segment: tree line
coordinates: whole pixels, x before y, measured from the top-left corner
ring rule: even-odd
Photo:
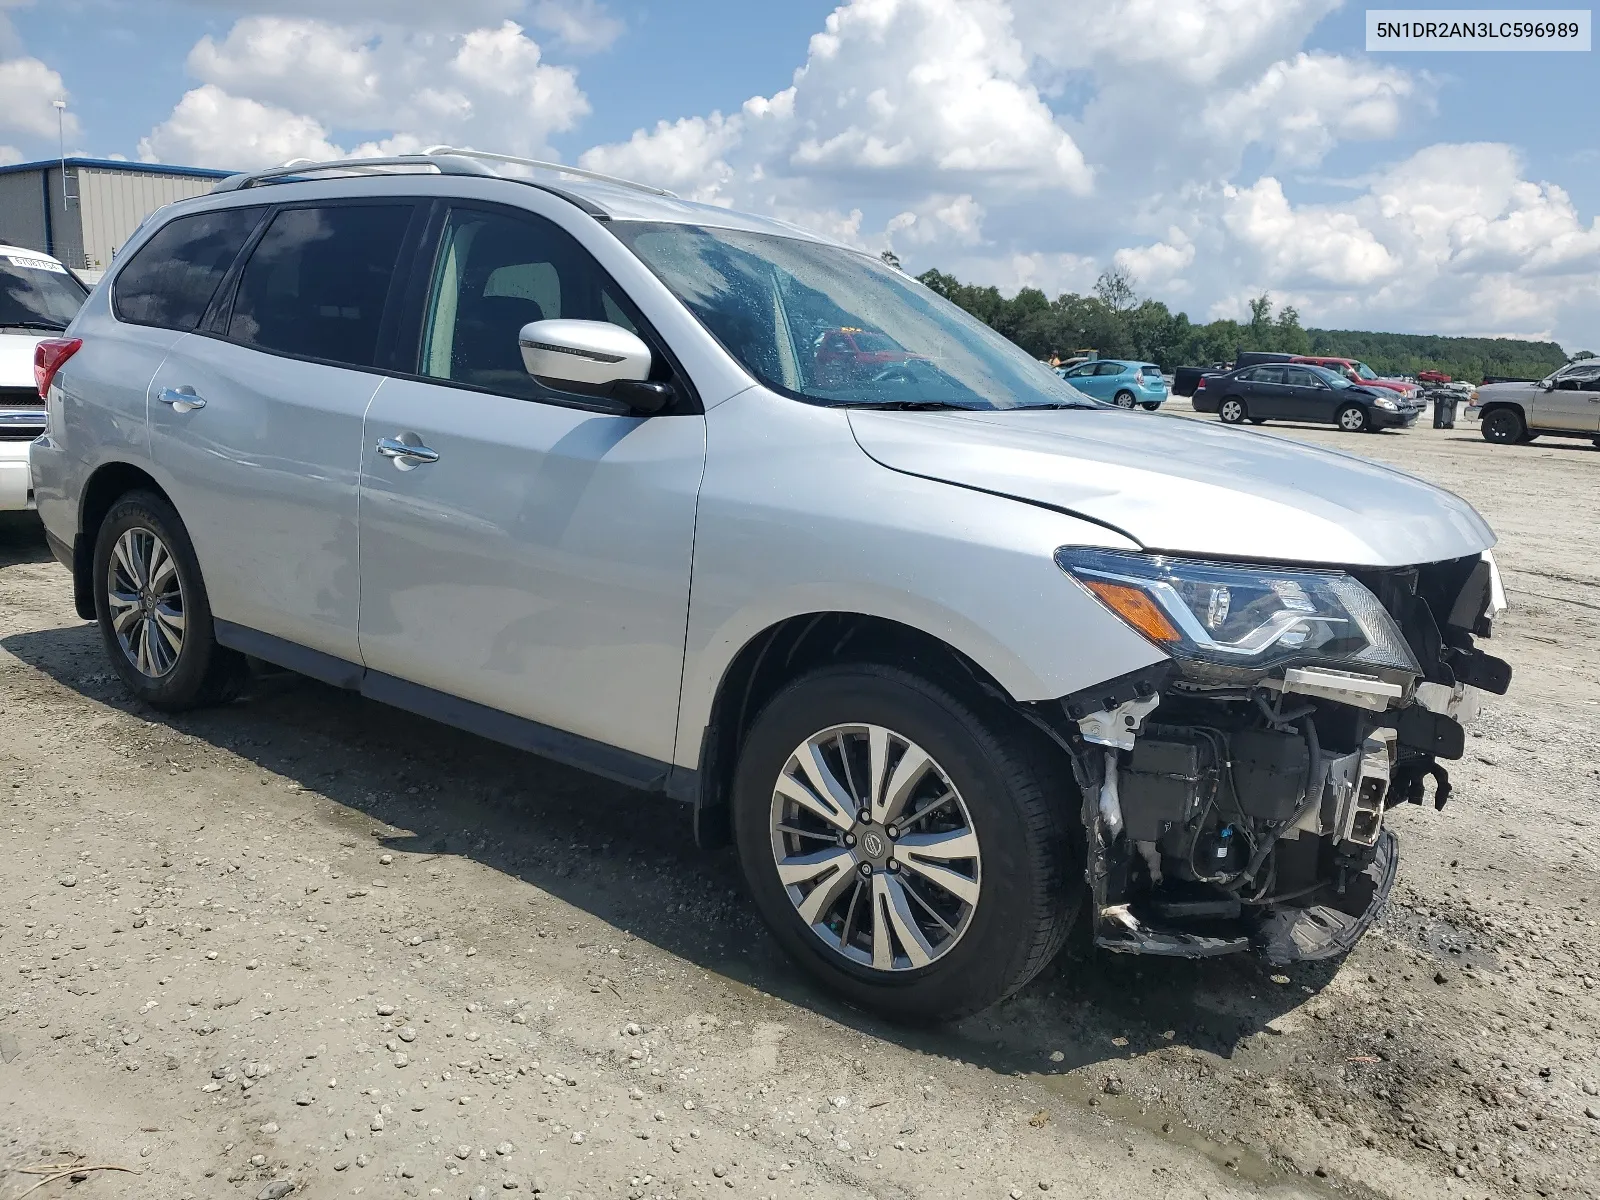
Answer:
[[[1485,376],[1541,378],[1570,360],[1560,344],[1501,338],[1476,338],[1304,328],[1293,305],[1274,308],[1270,295],[1264,293],[1251,302],[1248,320],[1219,319],[1206,324],[1193,323],[1185,313],[1172,313],[1164,302],[1137,296],[1132,276],[1118,268],[1102,273],[1091,296],[1064,292],[1053,300],[1038,288],[1024,288],[1006,299],[996,287],[966,284],[935,269],[916,278],[1042,360],[1092,349],[1101,357],[1152,361],[1169,373],[1180,365],[1204,366],[1231,361],[1240,349],[1346,357],[1364,361],[1381,375],[1414,375],[1423,370],[1440,370],[1461,381],[1480,382]],[[1570,357],[1591,357],[1587,351]]]

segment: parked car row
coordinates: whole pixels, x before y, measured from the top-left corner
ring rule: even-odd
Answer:
[[[1342,955],[1374,923],[1394,885],[1400,849],[1384,813],[1436,784],[1441,808],[1478,694],[1506,692],[1511,668],[1476,647],[1503,603],[1489,527],[1465,500],[1408,476],[1314,447],[1121,411],[1118,402],[1160,403],[1148,363],[1128,363],[1064,381],[964,312],[867,254],[777,222],[575,170],[515,160],[523,177],[497,176],[498,157],[440,152],[255,172],[161,211],[134,236],[66,330],[33,351],[49,426],[33,447],[33,484],[48,541],[123,684],[143,703],[169,712],[227,700],[255,658],[686,803],[702,842],[732,839],[755,904],[787,951],[850,1001],[908,1021],[962,1016],[1009,995],[1046,966],[1083,908],[1094,943],[1114,951],[1195,957],[1254,951],[1276,964]],[[1315,366],[1272,364],[1214,387],[1230,421],[1301,416],[1297,402],[1378,422],[1400,402]]]

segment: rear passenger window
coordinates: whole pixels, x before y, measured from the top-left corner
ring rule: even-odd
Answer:
[[[222,279],[259,222],[263,210],[260,206],[220,210],[175,218],[151,237],[116,276],[112,298],[114,312],[121,321],[185,331],[195,330]]]
[[[229,339],[264,350],[361,367],[373,366],[381,323],[412,206],[389,204],[294,208],[278,212],[243,270],[226,332]]]

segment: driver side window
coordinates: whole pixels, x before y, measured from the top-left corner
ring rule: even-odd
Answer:
[[[569,234],[535,216],[459,208],[449,212],[440,241],[423,329],[418,371],[424,376],[523,399],[548,400],[560,396],[528,374],[522,360],[519,335],[525,324],[560,318],[606,321],[639,333],[615,294],[615,286],[588,254]]]

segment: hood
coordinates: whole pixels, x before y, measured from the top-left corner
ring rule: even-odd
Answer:
[[[51,334],[0,330],[0,389],[36,386],[33,371],[34,348],[41,341],[62,335],[58,333]]]
[[[1495,544],[1494,534],[1467,501],[1404,473],[1362,459],[1268,435],[1186,418],[1110,409],[931,413],[849,410],[855,438],[870,458],[891,469],[1059,509],[1122,532],[1149,550],[1219,558],[1379,567],[1412,565],[1474,555]]]

